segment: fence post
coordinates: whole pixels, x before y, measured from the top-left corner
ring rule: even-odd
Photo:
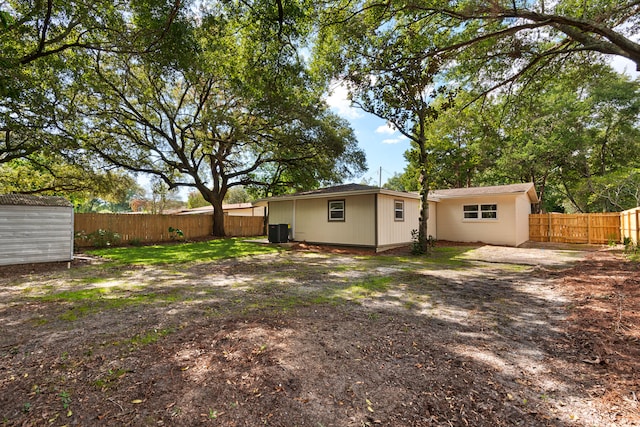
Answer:
[[[553,241],[552,240],[551,231],[552,233],[552,214],[550,213],[547,214],[548,218],[548,224],[547,237],[546,241],[549,242]]]
[[[635,212],[636,214],[636,239],[635,243],[636,245],[640,245],[640,208],[637,208]],[[631,230],[629,230],[629,235],[631,235]]]
[[[631,219],[631,212],[627,212],[627,222],[625,230],[625,235],[628,235],[629,238],[632,238]]]

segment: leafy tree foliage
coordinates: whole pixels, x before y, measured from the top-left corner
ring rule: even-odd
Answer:
[[[553,2],[522,0],[507,1],[495,0],[470,0],[466,1],[432,0],[421,1],[403,0],[384,2],[373,0],[359,3],[360,11],[375,10],[391,21],[392,17],[402,17],[426,28],[432,34],[433,46],[424,49],[424,57],[440,57],[444,54],[455,56],[469,83],[482,83],[485,89],[489,91],[498,87],[508,85],[548,67],[560,69],[569,56],[586,52],[624,57],[634,61],[640,71],[640,45],[634,39],[640,24],[640,4],[634,0],[588,0],[584,1],[564,0]],[[357,7],[352,7],[354,14],[358,12]]]
[[[229,204],[235,204],[251,202],[252,198],[247,190],[241,186],[229,188],[223,202]],[[187,207],[191,209],[211,205],[204,198],[200,192],[196,191],[192,191],[188,193],[187,203]]]
[[[640,150],[637,124],[640,117],[640,85],[616,73],[606,66],[595,64],[587,68],[569,67],[563,75],[545,76],[544,81],[533,83],[516,97],[505,93],[485,100],[484,104],[466,104],[464,94],[459,97],[457,106],[440,117],[430,129],[433,139],[440,141],[433,152],[439,166],[437,176],[445,179],[437,184],[443,188],[473,185],[487,185],[514,182],[534,182],[542,200],[541,208],[546,211],[618,211],[637,206],[637,166],[640,162]],[[415,154],[407,153],[410,164],[403,179],[411,179],[418,163],[414,160]],[[456,181],[460,164],[473,167],[464,169],[466,182]]]
[[[160,0],[130,3],[98,0],[60,2],[51,0],[37,1],[8,0],[0,4],[0,119],[0,160],[3,191],[65,194],[71,192],[71,197],[75,199],[82,193],[105,197],[105,191],[113,191],[109,198],[118,198],[121,186],[128,187],[132,181],[119,172],[86,156],[75,140],[60,131],[60,122],[76,120],[69,105],[73,100],[72,86],[85,79],[88,63],[88,53],[94,51],[126,52],[135,51],[157,53],[180,40],[178,29],[180,2],[167,2]]]
[[[71,123],[66,132],[82,139],[88,148],[111,164],[133,171],[157,176],[171,188],[186,187],[197,189],[214,208],[214,235],[224,236],[222,203],[229,189],[239,186],[263,187],[274,193],[280,186],[295,183],[308,187],[319,183],[339,181],[364,169],[364,156],[346,123],[331,113],[316,92],[293,42],[298,30],[278,21],[279,14],[273,17],[272,30],[251,19],[256,11],[249,8],[247,16],[239,16],[236,7],[244,8],[245,3],[227,8],[223,5],[203,19],[201,26],[193,29],[192,47],[176,55],[177,61],[158,62],[147,56],[98,53],[95,59],[95,71],[87,88],[79,88],[76,107],[85,118],[81,123]],[[261,10],[267,5],[256,1],[251,7]],[[269,13],[262,16],[269,23]]]

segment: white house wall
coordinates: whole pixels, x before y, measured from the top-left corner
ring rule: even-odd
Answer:
[[[288,224],[291,228],[293,221],[293,201],[279,201],[277,202],[269,202],[268,210],[269,220],[269,224]]]
[[[409,199],[380,194],[378,197],[378,246],[390,246],[400,244],[410,243],[412,238],[411,234],[412,230],[417,230],[419,225],[419,211],[420,201],[416,199]],[[404,201],[404,221],[395,221],[395,200]]]
[[[438,239],[437,226],[437,218],[438,214],[437,207],[437,203],[429,200],[429,215],[427,223],[427,236],[431,236],[435,239]]]
[[[375,246],[375,198],[374,194],[353,196],[297,200],[295,206],[295,224],[294,237],[296,241],[301,241],[342,245]],[[345,200],[345,221],[328,221],[328,204],[329,200]]]
[[[437,203],[437,239],[461,242],[481,242],[489,244],[512,246],[517,246],[523,237],[523,231],[517,229],[517,214],[525,209],[519,201],[516,205],[517,195],[497,195],[491,196],[442,199]],[[497,219],[493,220],[469,219],[464,219],[463,206],[472,204],[497,204]],[[528,224],[527,226],[527,238],[528,240]],[[521,195],[527,200],[527,196]],[[524,218],[528,221],[528,215]]]
[[[73,257],[73,212],[72,207],[42,206],[0,205],[0,247],[0,265],[6,265],[32,263],[47,262],[70,261]]]
[[[517,196],[515,201],[516,215],[516,240],[515,245],[517,246],[529,240],[529,214],[531,214],[531,202],[529,198],[525,193]]]

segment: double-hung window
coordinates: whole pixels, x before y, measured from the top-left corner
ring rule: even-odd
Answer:
[[[328,202],[328,221],[345,221],[345,200],[332,200]]]
[[[404,201],[400,200],[395,200],[394,203],[394,220],[397,221],[404,221]]]

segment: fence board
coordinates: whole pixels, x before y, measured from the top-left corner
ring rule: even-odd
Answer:
[[[137,241],[141,243],[164,242],[175,240],[176,236],[169,233],[169,228],[180,229],[187,240],[201,238],[211,235],[213,227],[213,215],[186,215],[116,214],[90,213],[77,213],[74,219],[74,229],[76,234],[81,233],[86,235],[101,229],[118,233],[121,237],[123,243],[128,243],[132,241]],[[242,237],[264,235],[264,218],[259,216],[247,217],[225,216],[225,231],[228,236],[235,236]],[[78,247],[90,246],[91,242],[77,238],[74,244]]]
[[[591,213],[589,214],[530,214],[529,223],[530,240],[541,242],[574,243],[605,244],[611,241],[617,242],[621,241],[621,213]]]

